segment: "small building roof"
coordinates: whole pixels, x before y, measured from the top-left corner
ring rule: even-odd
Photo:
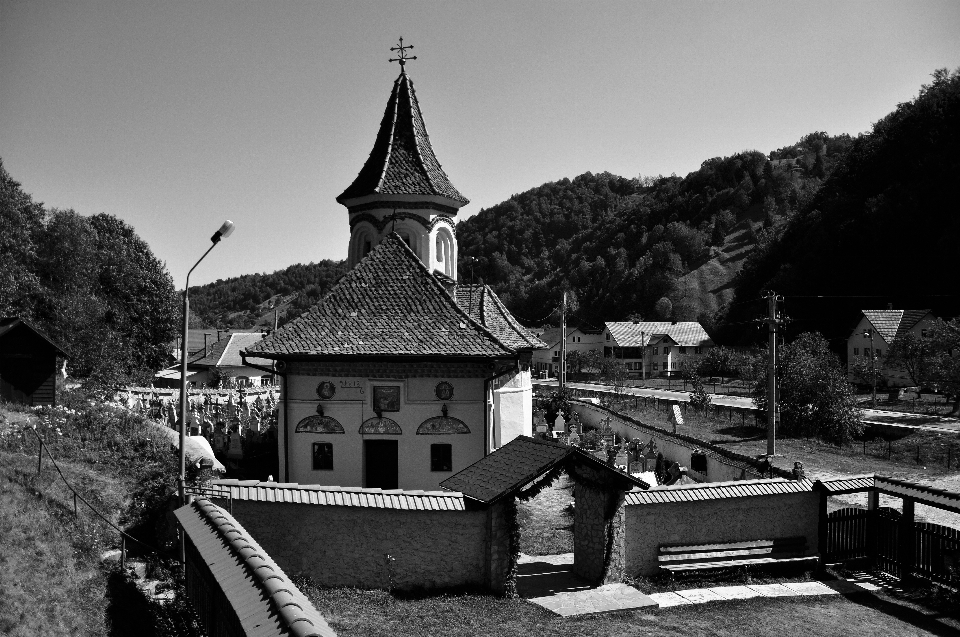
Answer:
[[[270,636],[295,635],[299,637],[335,637],[335,633],[305,595],[294,585],[283,571],[242,526],[224,510],[205,499],[199,499],[174,511],[184,533],[196,549],[212,577],[216,580],[246,635]]]
[[[247,355],[274,359],[288,357],[398,356],[451,356],[505,358],[515,355],[515,349],[502,342],[488,329],[469,316],[396,233],[392,233],[336,284],[320,302],[302,315],[246,349]]]
[[[906,333],[932,312],[928,309],[918,310],[902,310],[886,309],[884,310],[862,310],[863,314],[874,328],[884,339],[888,344],[892,344],[895,339]]]
[[[57,354],[63,357],[69,357],[62,347],[55,342],[42,331],[27,320],[17,317],[0,318],[0,340],[1,340],[19,328],[31,331],[37,336],[48,343]]]
[[[574,460],[608,472],[620,482],[646,488],[650,486],[641,480],[610,467],[598,459],[576,447],[535,439],[525,436],[520,436],[440,483],[442,487],[461,492],[464,496],[486,504],[491,504],[520,491],[523,487],[539,478],[561,463]]]
[[[458,304],[476,321],[488,329],[504,344],[516,350],[546,349],[547,345],[528,329],[521,325],[499,299],[490,286],[481,284],[459,284],[456,289],[456,299]]]
[[[433,151],[412,82],[402,69],[389,98],[373,148],[366,162],[351,185],[336,198],[339,203],[350,206],[351,201],[369,196],[384,195],[415,195],[441,197],[454,210],[470,202],[453,185],[443,170]]]
[[[252,346],[264,338],[264,334],[260,332],[253,333],[233,333],[226,336],[209,347],[205,354],[202,350],[188,361],[188,366],[207,367],[240,367],[246,365],[241,358],[240,352]],[[273,361],[266,359],[248,358],[248,362],[258,365],[269,366]]]
[[[662,321],[658,322],[606,322],[605,326],[610,333],[615,345],[619,347],[642,347],[648,345],[654,335],[667,335],[675,341],[679,346],[712,346],[713,342],[700,323],[691,321],[679,322]]]
[[[212,481],[212,486],[204,492],[208,497],[238,500],[333,506],[342,506],[407,510],[464,511],[464,499],[461,493],[446,491],[398,490],[383,490],[376,488],[348,487],[269,482],[253,480],[221,479]]]

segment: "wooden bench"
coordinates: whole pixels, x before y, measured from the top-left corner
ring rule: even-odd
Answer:
[[[806,537],[792,537],[772,540],[764,540],[698,545],[660,545],[658,559],[661,569],[676,572],[753,565],[763,565],[794,562],[817,561],[819,557],[805,555],[807,548]]]

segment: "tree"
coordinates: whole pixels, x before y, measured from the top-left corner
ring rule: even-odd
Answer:
[[[669,298],[665,297],[661,297],[656,303],[654,307],[654,312],[661,321],[667,321],[671,319],[673,311],[673,305]]]
[[[928,382],[935,355],[932,339],[922,337],[912,333],[907,333],[893,341],[883,365],[890,367],[899,368],[906,372],[915,386],[922,388]]]
[[[780,350],[780,358],[777,363],[778,397],[781,434],[814,436],[827,441],[842,443],[862,433],[861,415],[854,391],[847,379],[838,357],[829,350],[828,343],[819,333],[804,333],[791,343],[784,345]],[[756,382],[753,391],[753,399],[758,409],[765,411],[767,407],[767,380],[764,376]]]
[[[954,403],[949,416],[960,416],[960,317],[946,321],[938,318],[933,327],[931,342],[931,347],[933,354],[931,362],[930,378]]]
[[[12,179],[0,159],[0,316],[18,315],[23,318],[32,318],[32,311],[40,286],[35,272],[37,236],[42,232],[45,212],[41,204],[33,202],[29,194],[23,191],[20,184]]]

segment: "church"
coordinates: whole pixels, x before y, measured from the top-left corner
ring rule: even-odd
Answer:
[[[272,359],[282,383],[278,438],[280,480],[297,483],[391,489],[439,489],[439,483],[520,435],[532,435],[532,392],[530,368],[533,351],[546,345],[518,323],[489,287],[459,282],[455,217],[468,200],[453,185],[434,154],[401,49],[399,77],[395,80],[371,153],[356,178],[336,200],[346,208],[351,231],[348,249],[348,273],[310,310],[244,351],[244,357]]]

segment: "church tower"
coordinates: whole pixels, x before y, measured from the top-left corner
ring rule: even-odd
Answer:
[[[395,82],[370,156],[353,182],[336,200],[348,209],[351,233],[348,255],[348,267],[353,268],[375,247],[391,233],[396,231],[432,273],[438,273],[457,282],[457,248],[454,218],[460,208],[470,202],[453,185],[443,170],[432,149],[413,85],[402,65],[406,59],[401,50],[401,73]]]

